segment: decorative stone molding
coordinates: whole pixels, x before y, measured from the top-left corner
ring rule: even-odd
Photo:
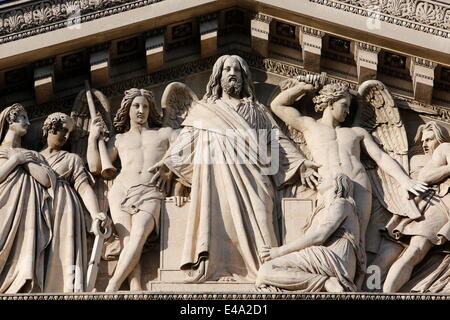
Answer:
[[[361,42],[356,42],[354,57],[357,65],[358,83],[361,83],[367,80],[372,79],[376,79],[377,72],[378,58],[378,53],[380,52],[381,48],[375,46],[367,43]]]
[[[302,26],[301,30],[300,39],[300,44],[302,48],[302,55],[305,69],[310,71],[320,73],[320,63],[322,47],[322,39],[325,34],[325,32],[315,29],[308,27]]]
[[[27,3],[22,6],[0,12],[0,44],[9,42],[51,31],[70,26],[77,23],[81,23],[116,14],[160,2],[165,0],[139,0],[130,2],[125,0],[46,0],[42,1],[35,1],[31,4]]]
[[[254,20],[265,23],[266,24],[270,24],[273,19],[272,17],[259,13],[252,13],[251,18],[253,20]]]
[[[379,54],[378,53],[380,52],[381,48],[371,44],[363,42],[356,42],[356,47],[358,50],[370,52]]]
[[[140,300],[243,300],[275,300],[293,300],[303,300],[307,301],[326,300],[355,301],[383,301],[387,300],[410,301],[446,301],[450,300],[450,295],[446,294],[419,294],[421,293],[405,294],[359,293],[221,293],[130,293],[98,293],[92,294],[88,293],[80,294],[26,294],[28,295],[8,294],[0,295],[0,300],[10,301],[15,300],[28,300],[35,301],[39,300],[52,301],[75,300]]]
[[[253,13],[251,20],[251,34],[252,48],[262,56],[267,57],[269,53],[269,41],[270,23],[272,20],[272,18],[258,13]]]
[[[408,28],[446,38],[450,38],[450,6],[435,1],[421,0],[386,0],[374,1],[366,0],[362,1],[358,0],[309,0],[310,2],[331,7],[336,9],[371,18]]]
[[[110,76],[110,43],[108,42],[90,48],[90,71],[91,81],[94,86],[101,86],[105,85],[109,82]]]
[[[208,57],[216,54],[218,46],[217,39],[218,41],[218,27],[219,23],[218,18],[218,14],[214,13],[209,15],[200,17],[199,20],[200,37],[201,55],[202,58]]]
[[[213,64],[220,55],[216,55],[206,58],[197,60],[177,66],[152,73],[148,75],[126,80],[103,87],[99,88],[106,96],[110,97],[122,95],[124,91],[132,87],[146,88],[154,86],[160,83],[166,83],[171,81],[175,81],[193,74],[212,70]],[[262,71],[272,73],[280,76],[292,78],[301,75],[307,75],[309,72],[299,66],[280,61],[270,58],[263,58],[260,56],[238,50],[223,52],[227,54],[236,54],[245,59],[251,68],[258,69]],[[421,102],[398,94],[392,93],[393,97],[400,108],[413,111],[430,116],[442,121],[450,124],[450,110],[444,107]],[[66,112],[71,110],[75,96],[69,96],[44,104],[26,106],[30,119],[35,119],[57,111],[61,111]],[[347,84],[351,91],[356,92],[358,89],[358,83],[346,80],[327,74],[326,83],[340,82]]]
[[[34,85],[35,97],[38,104],[48,102],[54,98],[54,57],[49,59],[41,60],[34,63]]]
[[[410,67],[410,72],[413,82],[414,96],[416,100],[422,101],[427,103],[431,103],[433,90],[434,80],[434,70],[437,65],[437,63],[424,59],[417,57],[412,57]]]
[[[164,51],[165,37],[166,27],[162,28],[157,28],[145,33],[145,48],[146,52],[147,72],[154,72],[158,70],[163,66],[164,62]]]
[[[314,36],[312,37],[322,38],[325,34],[326,33],[320,30],[319,30],[304,26],[303,27],[302,25],[301,30],[304,35]]]

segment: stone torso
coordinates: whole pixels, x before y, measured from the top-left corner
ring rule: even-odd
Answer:
[[[161,160],[168,148],[171,130],[167,128],[157,128],[155,129],[144,129],[140,132],[131,130],[123,134],[117,135],[115,144],[122,166],[121,171],[117,178],[126,186],[130,187],[139,184],[148,184],[153,176],[153,173],[149,173],[148,169],[156,163]]]
[[[366,186],[369,184],[368,178],[360,159],[362,137],[356,131],[351,128],[342,127],[332,128],[316,122],[315,127],[305,131],[305,138],[312,155],[314,161],[321,165],[319,169],[319,174],[323,177],[330,177],[339,172],[344,173],[352,180]]]

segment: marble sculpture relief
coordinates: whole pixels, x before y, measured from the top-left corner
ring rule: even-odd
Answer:
[[[0,293],[45,292],[85,292],[99,290],[96,281],[105,239],[117,239],[117,262],[109,277],[105,292],[149,290],[144,278],[146,264],[141,263],[147,243],[159,239],[161,218],[170,198],[184,215],[185,225],[175,227],[182,231],[177,269],[183,274],[183,285],[213,283],[226,289],[227,283],[251,284],[256,291],[347,292],[370,291],[399,292],[404,291],[449,292],[450,184],[450,134],[438,122],[430,121],[418,127],[414,145],[408,145],[407,131],[394,100],[386,86],[378,80],[364,81],[355,93],[338,81],[326,81],[324,75],[300,76],[280,82],[267,106],[258,99],[250,69],[245,60],[235,55],[223,55],[214,65],[202,98],[184,83],[174,82],[167,85],[159,102],[151,90],[134,88],[125,91],[120,104],[115,106],[98,90],[87,87],[76,99],[72,117],[60,112],[50,114],[43,123],[43,147],[39,152],[22,148],[21,140],[30,125],[25,109],[19,104],[13,104],[0,112]],[[283,202],[291,199],[295,205],[306,201],[312,204],[311,212],[298,209],[293,213],[307,222],[304,226],[290,224]],[[373,289],[367,284],[369,266],[377,266],[383,286]],[[430,260],[433,266],[418,279],[417,267]],[[67,141],[81,122],[88,133]],[[283,238],[287,227],[296,234],[295,239]],[[162,262],[153,254],[154,264]]]

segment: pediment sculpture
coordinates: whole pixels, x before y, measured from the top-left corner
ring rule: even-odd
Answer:
[[[344,84],[321,75],[303,75],[280,82],[266,106],[258,100],[250,68],[244,59],[233,54],[217,58],[202,98],[184,83],[174,82],[166,86],[160,102],[152,90],[140,88],[126,90],[117,109],[101,91],[87,87],[76,99],[71,116],[60,112],[49,115],[43,125],[44,147],[38,152],[21,148],[21,137],[26,134],[29,124],[25,109],[16,103],[0,113],[0,191],[0,293],[42,292],[141,291],[151,290],[143,275],[147,271],[141,261],[149,241],[163,254],[150,254],[153,264],[158,264],[159,278],[155,282],[188,286],[205,284],[225,289],[232,283],[246,283],[255,291],[336,292],[384,291],[449,292],[449,271],[450,204],[448,199],[450,168],[450,136],[445,128],[433,120],[418,127],[414,145],[409,145],[407,131],[399,110],[387,87],[378,80],[364,81],[355,93]],[[116,245],[114,267],[104,288],[99,291],[96,281],[107,247],[107,241]],[[369,267],[378,267],[381,284],[377,289],[369,284]],[[417,266],[421,266],[422,278],[417,278]],[[72,139],[69,153],[66,144],[72,134]],[[427,258],[435,262],[426,267]]]

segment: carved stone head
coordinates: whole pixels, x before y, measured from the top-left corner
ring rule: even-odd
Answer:
[[[419,126],[416,136],[414,140],[415,144],[417,145],[421,144],[424,153],[431,155],[438,146],[442,143],[446,142],[450,142],[450,137],[448,132],[446,128],[434,121],[430,121],[423,125]]]
[[[20,103],[15,103],[9,107],[4,110],[1,115],[1,139],[3,139],[4,134],[9,130],[13,130],[20,136],[24,136],[27,132],[30,124],[27,113],[24,107]]]
[[[143,125],[147,123],[151,126],[160,126],[162,119],[162,109],[156,105],[155,99],[153,94],[150,90],[132,88],[126,91],[121,103],[121,106],[117,112],[113,123],[115,128],[118,133],[126,132],[130,127],[130,121]]]
[[[206,93],[202,100],[213,102],[218,99],[221,98],[224,91],[233,96],[240,98],[248,98],[253,101],[255,100],[255,95],[250,70],[244,59],[236,55],[224,55],[219,57],[213,67],[213,70],[206,88]]]
[[[313,102],[315,103],[315,112],[324,112],[326,108],[330,108],[330,111],[335,119],[339,122],[343,122],[348,114],[351,100],[351,96],[347,86],[339,83],[333,83],[324,86],[319,92],[319,95],[313,98]]]
[[[60,148],[65,144],[74,128],[74,122],[72,118],[66,114],[60,112],[56,112],[49,115],[44,122],[42,130],[43,130],[43,135],[47,140],[47,144],[50,146]]]

